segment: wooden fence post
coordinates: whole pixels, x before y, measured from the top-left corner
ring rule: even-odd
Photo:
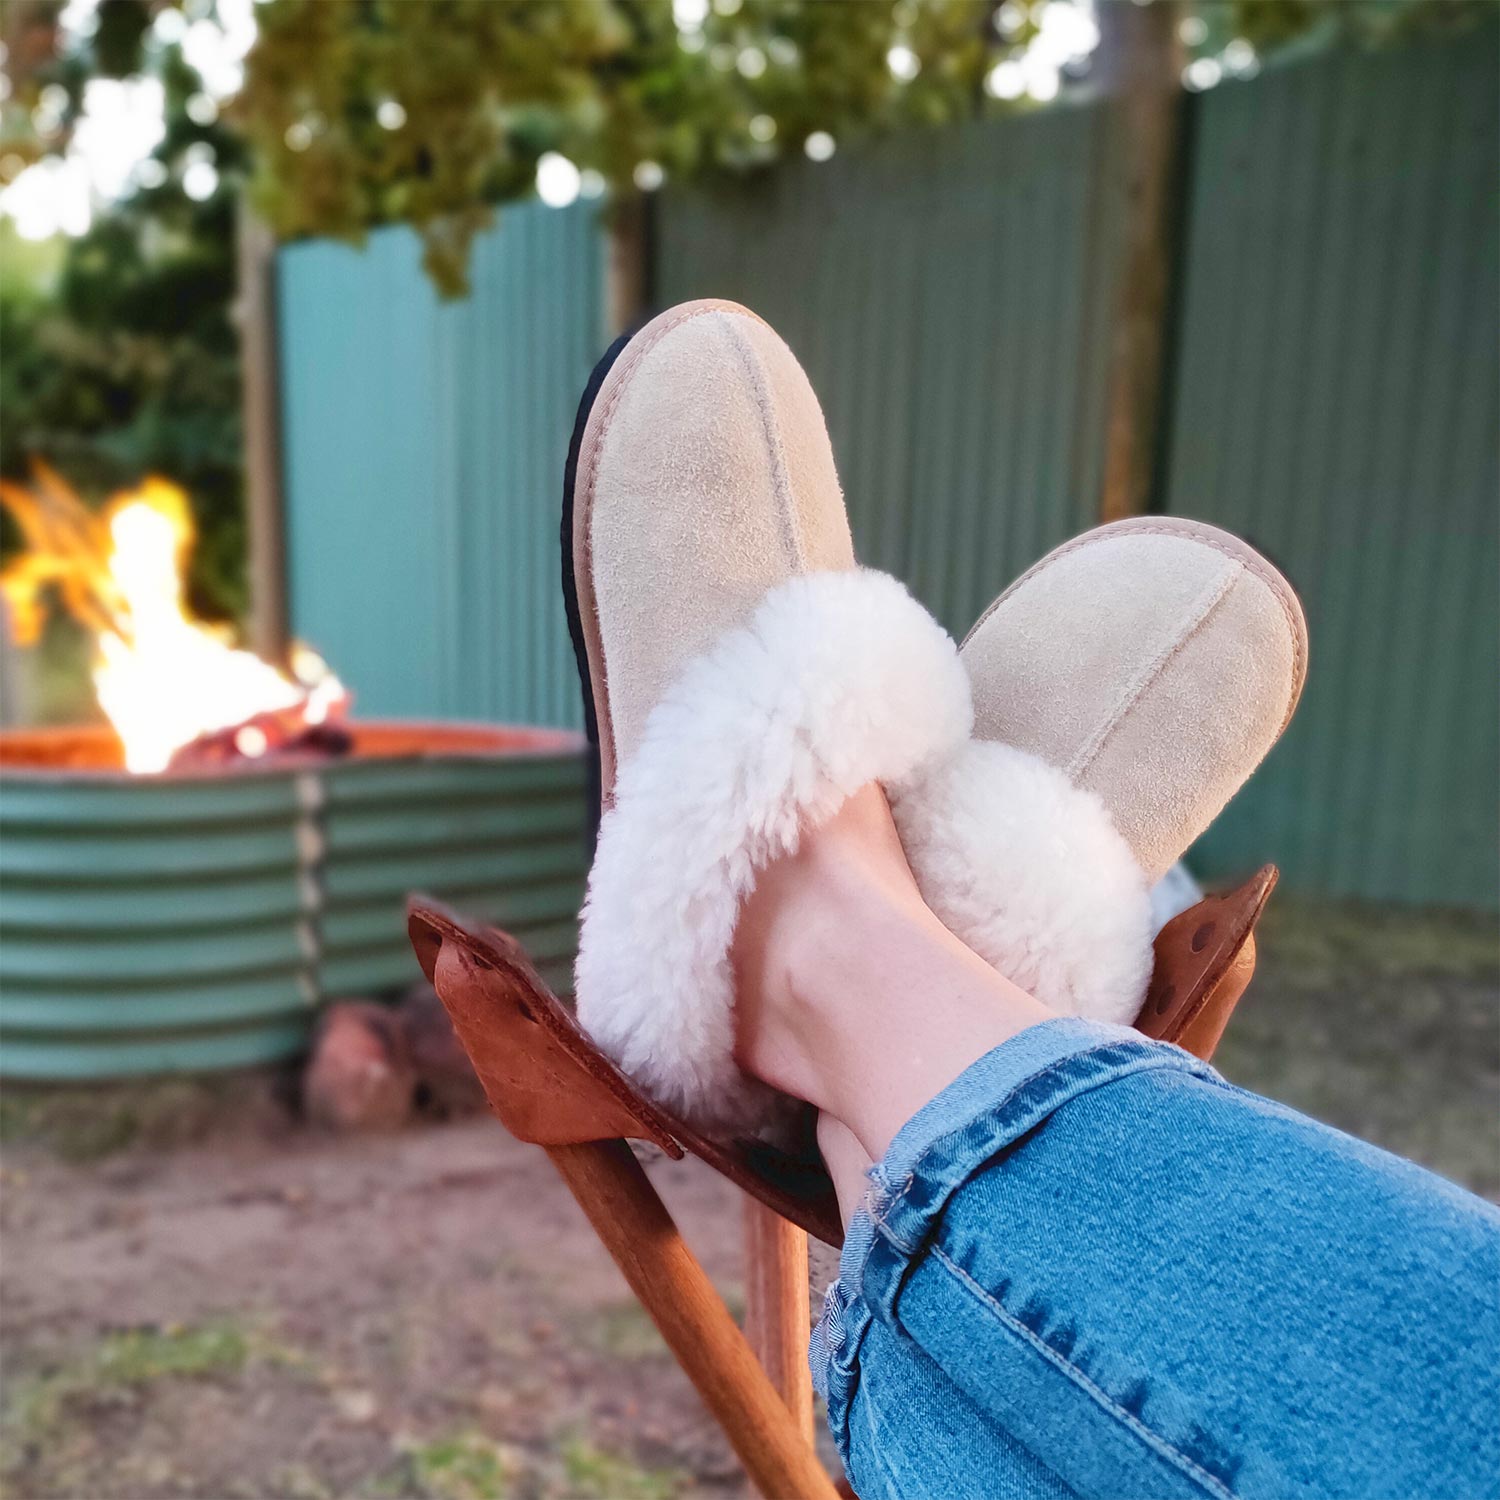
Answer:
[[[243,431],[250,596],[249,644],[258,655],[279,665],[286,662],[289,644],[289,617],[286,590],[285,520],[281,457],[275,294],[275,236],[243,201],[240,206],[237,239],[238,310],[241,345]]]
[[[1130,0],[1105,0],[1099,7],[1101,42],[1098,55],[1101,87],[1115,98],[1122,128],[1126,192],[1124,264],[1111,322],[1101,522],[1141,514],[1149,508],[1159,477],[1155,470],[1167,364],[1167,325],[1177,264],[1175,201],[1180,177],[1184,98],[1181,79],[1184,54],[1178,31],[1179,7],[1165,0],[1143,6]]]
[[[649,207],[642,195],[637,194],[618,205],[615,217],[610,227],[605,272],[605,307],[608,339],[612,340],[641,319],[649,303],[651,274],[649,250]]]

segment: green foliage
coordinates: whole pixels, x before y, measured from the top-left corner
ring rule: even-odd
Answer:
[[[85,497],[96,501],[157,471],[181,484],[191,497],[200,539],[193,555],[188,597],[197,611],[208,616],[235,617],[245,603],[243,496],[237,331],[232,321],[236,186],[243,179],[244,146],[223,123],[196,124],[185,114],[186,99],[200,87],[197,76],[173,51],[162,69],[168,100],[167,135],[155,156],[168,171],[160,187],[140,188],[102,215],[50,265],[6,227],[0,288],[0,402],[6,418],[0,432],[0,473],[24,479],[32,455],[47,458]],[[210,152],[221,181],[209,199],[195,202],[182,191],[180,170],[185,160]]]
[[[1002,107],[986,97],[982,80],[996,61],[1031,40],[1043,6],[1023,7],[1021,24],[1001,27],[999,0],[716,0],[698,25],[678,26],[670,0],[353,0],[270,0],[256,11],[260,30],[238,111],[256,155],[256,201],[280,233],[358,238],[370,225],[403,220],[423,234],[428,269],[443,290],[462,291],[470,243],[498,203],[530,193],[539,156],[552,149],[600,175],[615,199],[634,191],[642,163],[658,166],[671,182],[757,171],[801,150],[811,132],[826,131],[836,138],[912,124],[940,124]],[[1176,8],[1203,17],[1203,48],[1243,37],[1265,52],[1305,37],[1383,39],[1413,25],[1472,18],[1486,0],[1199,0]],[[914,52],[920,70],[907,81],[893,76],[887,54],[897,44]]]
[[[1198,0],[1193,8],[1210,26],[1206,47],[1220,46],[1234,37],[1244,38],[1262,55],[1274,55],[1289,47],[1305,48],[1342,41],[1363,45],[1383,45],[1419,32],[1470,26],[1495,12],[1494,0]]]
[[[720,0],[684,48],[669,0],[458,0],[274,0],[256,11],[260,30],[238,112],[255,150],[257,201],[280,233],[357,237],[370,225],[397,219],[417,225],[425,237],[428,269],[446,290],[461,289],[470,240],[490,217],[490,205],[530,193],[541,153],[558,150],[621,193],[632,192],[638,166],[653,162],[673,181],[766,167],[820,129],[834,134],[913,121],[942,122],[973,112],[996,39],[989,0],[906,0],[899,4],[825,4],[796,0]],[[908,85],[893,79],[886,53],[898,41],[916,52],[922,69]]]

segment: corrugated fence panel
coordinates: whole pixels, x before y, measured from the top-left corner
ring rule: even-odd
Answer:
[[[1003,583],[1042,552],[1089,523],[1097,510],[1105,371],[1103,327],[1118,259],[1119,195],[1109,164],[1109,114],[1100,109],[1064,109],[1009,122],[903,137],[841,154],[826,164],[790,167],[729,197],[668,194],[658,217],[657,304],[715,295],[742,301],[769,319],[803,361],[825,407],[861,559],[900,575],[949,628],[962,634]]]
[[[1194,101],[1183,291],[1174,336],[1163,506],[1241,531],[1283,564],[1306,598],[1314,651],[1306,698],[1290,734],[1194,854],[1210,876],[1276,858],[1293,886],[1350,894],[1495,906],[1500,900],[1493,835],[1500,816],[1497,486],[1497,105],[1492,26],[1448,43],[1319,58],[1213,91]],[[1123,182],[1112,110],[1096,105],[884,141],[783,170],[726,196],[668,193],[658,203],[654,302],[720,295],[747,302],[781,331],[806,365],[827,412],[861,557],[900,576],[958,634],[1011,576],[1096,518],[1103,442],[1108,318],[1119,268]],[[280,263],[293,624],[351,681],[366,711],[577,724],[579,712],[557,581],[558,488],[575,401],[602,341],[602,240],[592,209],[511,208],[476,250],[471,299],[442,306],[419,269],[416,240],[403,229],[377,233],[363,253],[317,243],[289,248]]]
[[[1307,692],[1288,736],[1196,850],[1196,863],[1211,875],[1272,857],[1293,886],[1372,897],[1493,905],[1500,896],[1495,840],[1500,814],[1500,732],[1496,711],[1500,640],[1497,439],[1500,428],[1500,267],[1496,207],[1500,177],[1494,32],[1489,28],[1452,44],[1328,58],[1216,90],[1197,102],[1185,289],[1167,487],[1168,508],[1221,524],[1254,540],[1287,571],[1305,600],[1312,646]]]
[[[401,227],[375,232],[362,250],[318,241],[283,250],[278,265],[290,607],[294,632],[321,651],[354,691],[361,714],[468,718],[577,727],[581,714],[558,582],[557,531],[562,470],[577,397],[602,346],[602,239],[593,205],[558,211],[531,204],[511,207],[474,249],[471,297],[443,304],[422,271],[417,237]]]

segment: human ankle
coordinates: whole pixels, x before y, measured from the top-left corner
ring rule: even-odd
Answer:
[[[930,919],[912,881],[878,789],[873,803],[862,793],[828,823],[806,835],[797,852],[762,871],[741,912],[732,955],[736,973],[736,1053],[745,1070],[784,1091],[820,1103],[811,1090],[817,1086],[802,1060],[836,1041],[827,1029],[841,1027],[848,1000],[875,977],[865,972],[867,955],[902,926],[914,930]]]
[[[797,853],[765,870],[742,911],[732,955],[736,973],[736,1057],[743,1069],[776,1088],[833,1113],[857,1135],[870,1157],[879,1157],[905,1120],[985,1052],[1051,1013],[1004,978],[947,931],[921,900],[878,791],[807,836]]]

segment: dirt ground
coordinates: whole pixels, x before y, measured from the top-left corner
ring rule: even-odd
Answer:
[[[737,1500],[747,1493],[728,1450],[542,1156],[481,1117],[368,1138],[331,1138],[304,1127],[289,1108],[287,1079],[265,1074],[107,1089],[6,1090],[0,1109],[3,1132],[0,1472],[12,1500],[332,1500],[710,1500]],[[1495,1125],[1500,1097],[1499,954],[1490,920],[1299,906],[1283,898],[1266,924],[1261,971],[1218,1060],[1228,1076],[1419,1160],[1492,1197],[1500,1194]],[[691,1241],[734,1303],[740,1279],[735,1193],[696,1165],[660,1163],[652,1170]]]

